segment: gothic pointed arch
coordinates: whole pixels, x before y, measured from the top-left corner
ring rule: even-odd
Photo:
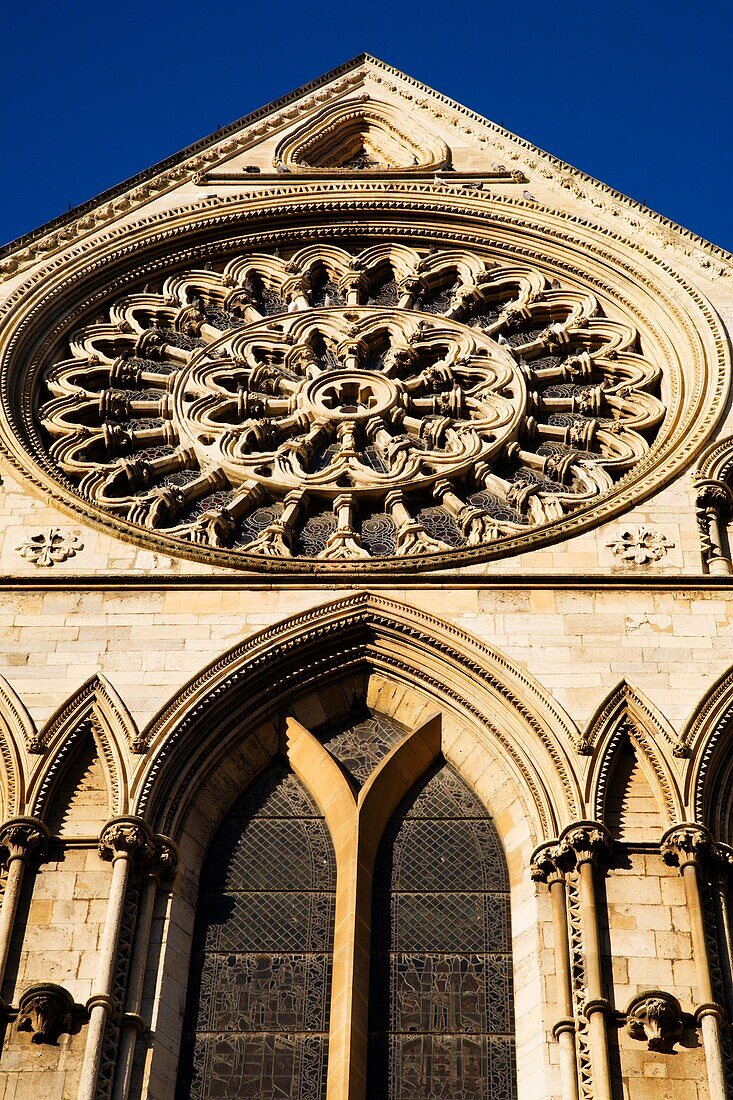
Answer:
[[[34,815],[43,818],[69,768],[78,769],[85,760],[87,769],[97,770],[97,761],[108,793],[107,818],[125,812],[128,800],[127,760],[129,744],[135,741],[135,726],[129,712],[108,680],[99,673],[90,677],[50,718],[39,735],[39,744],[43,757],[35,768],[29,787],[28,801]]]
[[[676,739],[672,728],[661,713],[639,689],[623,679],[598,707],[587,728],[584,739],[585,747],[591,758],[587,776],[586,795],[588,810],[594,820],[605,822],[609,814],[619,828],[628,817],[631,797],[647,800],[639,811],[648,818],[657,813],[662,830],[683,819],[682,801],[669,751]]]
[[[0,675],[0,756],[2,760],[0,771],[0,819],[5,819],[19,813],[24,804],[25,796],[27,751],[34,741],[36,730],[32,717],[17,693],[6,679]]]
[[[733,669],[729,669],[719,677],[694,708],[682,731],[680,738],[680,752],[689,757],[684,793],[688,819],[705,824],[716,838],[730,844],[733,840],[733,799],[731,795],[731,780],[733,776],[733,762],[730,751],[733,740]]]
[[[344,170],[423,172],[450,166],[450,152],[445,142],[413,115],[407,128],[403,114],[391,104],[360,95],[344,102],[326,106],[281,140],[275,150],[275,164],[293,171]]]
[[[243,726],[267,729],[268,715],[306,694],[312,686],[373,670],[419,689],[465,725],[472,725],[512,775],[515,788],[527,802],[537,837],[550,837],[579,811],[582,800],[567,759],[579,736],[571,720],[539,685],[500,654],[459,629],[431,615],[375,594],[365,593],[331,602],[260,632],[222,656],[192,682],[154,718],[143,735],[149,747],[146,767],[135,776],[131,804],[166,835],[174,835],[192,783],[200,784],[203,770],[232,748]],[[274,751],[278,733],[271,730],[269,753]],[[203,713],[208,715],[204,737],[199,722]]]

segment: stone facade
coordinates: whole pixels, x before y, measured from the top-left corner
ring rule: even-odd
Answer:
[[[376,60],[362,57],[9,247],[1,259],[0,723],[3,877],[0,941],[4,1034],[0,1056],[1,1099],[281,1095],[176,1084],[202,871],[208,846],[250,784],[278,759],[302,785],[326,824],[337,872],[324,1097],[363,1100],[370,1094],[368,1020],[371,895],[380,840],[414,785],[443,761],[484,806],[505,854],[510,917],[517,1100],[722,1100],[733,1093],[733,950],[730,927],[733,611],[728,525],[733,513],[733,420],[729,406],[732,257]],[[331,752],[331,736],[359,715],[376,717],[401,733],[360,787]],[[450,1096],[507,1097],[500,1076]]]

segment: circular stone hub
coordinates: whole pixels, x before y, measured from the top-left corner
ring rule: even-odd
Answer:
[[[232,333],[196,353],[178,377],[173,396],[173,416],[179,438],[194,449],[201,469],[220,468],[233,485],[256,483],[281,495],[300,488],[322,498],[336,498],[345,490],[375,500],[394,489],[412,489],[463,476],[477,460],[488,461],[516,437],[527,407],[525,382],[513,357],[487,334],[445,317],[434,318],[409,310],[360,307],[347,310],[323,309],[264,318]]]
[[[300,405],[312,411],[317,418],[324,417],[334,420],[361,421],[384,414],[398,403],[399,396],[397,386],[388,378],[373,372],[358,370],[331,371],[304,386],[300,399]]]

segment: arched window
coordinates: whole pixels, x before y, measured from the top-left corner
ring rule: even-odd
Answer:
[[[370,1048],[368,1096],[392,1100],[510,1100],[514,1095],[514,1053],[508,877],[504,855],[492,821],[486,810],[450,767],[442,763],[413,790],[393,816],[378,851],[374,877],[370,1006]]]
[[[273,765],[236,803],[216,835],[205,862],[200,886],[177,1100],[251,1097],[260,1100],[325,1100],[327,1077],[329,1095],[365,1100],[514,1100],[515,1080],[508,875],[502,847],[489,813],[441,755],[441,719],[435,714],[411,732],[390,717],[367,711],[319,730],[317,737],[293,719],[287,719],[287,764]]]
[[[281,765],[275,765],[253,784],[228,814],[208,852],[201,879],[177,1095],[180,1100],[209,1100],[232,1097],[268,1100],[290,1097],[300,1100],[321,1100],[325,1098],[334,910],[335,864],[333,849],[324,820],[299,781]]]

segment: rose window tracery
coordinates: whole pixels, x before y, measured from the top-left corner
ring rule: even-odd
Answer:
[[[604,495],[645,455],[663,418],[659,367],[642,353],[636,331],[627,321],[605,315],[593,293],[553,282],[526,265],[495,263],[461,249],[417,249],[386,243],[360,249],[310,244],[287,255],[252,252],[214,269],[191,270],[124,296],[71,337],[67,352],[44,369],[39,413],[49,456],[78,494],[97,508],[142,530],[161,532],[180,543],[236,552],[249,565],[265,559],[343,561],[404,559],[496,544],[563,517]]]

